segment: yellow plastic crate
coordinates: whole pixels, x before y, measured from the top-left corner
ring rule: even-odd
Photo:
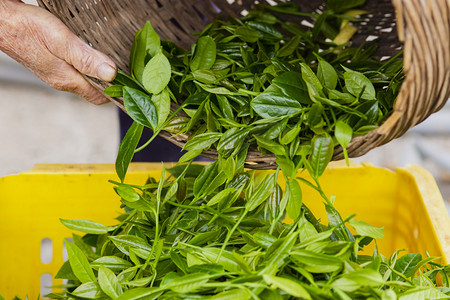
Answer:
[[[117,223],[113,220],[120,213],[119,200],[108,180],[116,178],[113,165],[38,165],[31,171],[16,175],[0,178],[0,294],[9,300],[18,295],[23,298],[27,295],[32,299],[37,299],[40,292],[41,275],[54,276],[63,263],[63,239],[71,236],[71,231],[60,225],[59,218],[70,219],[79,218],[88,219],[108,225]],[[428,172],[417,166],[409,166],[396,172],[363,164],[357,164],[347,167],[340,164],[332,164],[322,177],[321,183],[327,195],[336,195],[336,207],[344,217],[357,212],[357,219],[363,220],[375,226],[384,226],[386,236],[379,245],[381,253],[388,256],[398,249],[406,248],[409,252],[428,253],[433,256],[442,256],[441,262],[448,263],[450,259],[450,220],[436,183]],[[148,175],[159,178],[161,164],[133,164],[127,177],[127,182],[140,184],[144,183]],[[324,218],[325,214],[322,202],[316,192],[304,186],[304,201],[318,217]],[[51,262],[45,264],[41,263],[41,243],[45,239],[51,239],[53,253]],[[62,284],[57,279],[53,284]]]

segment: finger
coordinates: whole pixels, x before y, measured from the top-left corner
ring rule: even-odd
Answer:
[[[71,66],[67,64],[67,67],[72,69],[70,75],[72,76],[68,81],[72,83],[67,86],[67,91],[78,95],[93,104],[98,105],[104,104],[109,102],[105,95],[104,95],[94,87],[76,70]]]
[[[77,73],[80,78],[79,83],[76,90],[73,92],[75,93],[88,101],[93,104],[98,105],[106,104],[106,103],[110,102],[103,94],[94,87],[83,77]]]
[[[47,33],[48,37],[46,43],[49,51],[59,58],[71,65],[82,74],[97,78],[104,81],[112,81],[117,73],[117,68],[115,64],[108,56],[101,52],[94,49],[87,44],[70,31],[60,20],[52,20],[53,22],[57,22],[59,26],[54,26],[52,31]]]
[[[55,89],[68,92],[74,93],[92,103],[98,105],[107,103],[109,101],[106,96],[99,91],[88,82],[75,68],[64,61],[54,57],[52,64],[54,66],[53,71],[37,74],[42,79]]]
[[[111,82],[116,75],[116,66],[110,58],[104,54],[94,49],[82,41],[74,35],[68,39],[65,48],[66,55],[65,60],[81,73],[86,75],[95,77],[101,80]]]
[[[115,72],[115,65],[109,57],[93,49],[79,39],[56,17],[41,8],[24,4],[19,1],[7,8],[11,13],[9,22],[5,22],[6,30],[0,30],[0,42],[4,36],[5,42],[0,44],[5,52],[17,60],[43,80],[56,89],[74,93],[95,104],[100,104],[108,102],[106,97],[89,83],[72,64],[88,75],[105,80],[113,79]],[[105,63],[112,67],[113,71],[106,71],[100,66]],[[89,57],[86,63],[82,63],[87,59],[82,57]]]

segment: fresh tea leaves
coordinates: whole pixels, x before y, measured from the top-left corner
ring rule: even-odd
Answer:
[[[320,185],[320,179],[332,157],[336,144],[346,148],[354,137],[374,129],[390,115],[402,78],[402,64],[391,61],[384,65],[370,57],[372,48],[347,48],[324,41],[338,36],[346,11],[365,1],[330,1],[326,3],[331,10],[317,16],[313,30],[277,18],[272,12],[311,18],[290,2],[271,7],[259,6],[242,19],[216,20],[200,33],[197,43],[188,51],[179,48],[172,43],[160,40],[149,23],[137,33],[131,55],[131,77],[120,72],[115,86],[106,90],[111,95],[123,95],[127,111],[135,120],[121,144],[116,163],[116,171],[121,181],[114,184],[125,211],[115,226],[107,226],[86,220],[61,220],[66,227],[86,233],[83,237],[74,235],[74,243],[66,242],[69,258],[56,276],[69,280],[66,291],[49,295],[53,299],[377,299],[449,298],[450,293],[449,268],[419,254],[407,254],[399,257],[399,250],[388,258],[379,254],[374,240],[383,238],[384,231],[351,216],[343,218],[334,206],[335,199],[326,195]],[[157,135],[161,129],[177,134],[189,134],[189,139],[183,148],[188,151],[174,168],[162,171],[160,179],[150,178],[141,185],[130,185],[124,182],[133,155],[153,140],[138,148],[143,127],[149,127]],[[275,154],[279,169],[268,173],[244,170],[244,164],[248,151],[256,149],[266,154]],[[306,185],[316,190],[323,198],[328,220],[318,220],[303,202],[302,188]],[[203,151],[216,148],[219,160],[207,165],[195,165],[190,162]],[[383,84],[374,78],[370,68],[376,68],[387,79]],[[180,116],[171,111],[171,101],[178,101]],[[307,181],[298,171],[304,167],[314,181]],[[375,244],[373,255],[368,255],[366,246]],[[289,224],[283,222],[287,216],[291,219]]]
[[[435,258],[424,258],[417,253],[400,256],[398,252],[388,258],[379,255],[376,249],[372,256],[360,253],[375,240],[383,237],[383,230],[351,217],[344,219],[316,183],[307,182],[324,196],[328,217],[328,224],[320,224],[302,202],[302,187],[306,180],[289,179],[284,190],[278,185],[280,172],[235,171],[231,180],[224,173],[225,166],[220,161],[208,165],[179,165],[172,169],[170,175],[155,179],[151,178],[141,186],[116,183],[126,198],[141,199],[149,204],[148,208],[130,209],[119,218],[122,222],[112,227],[85,220],[62,221],[67,227],[109,228],[75,239],[79,246],[66,242],[70,260],[57,275],[68,280],[75,290],[60,293],[58,297],[64,299],[76,295],[83,298],[138,299],[145,297],[152,299],[177,299],[237,297],[267,299],[268,295],[281,299],[365,299],[370,298],[384,300],[387,296],[400,298],[409,295],[436,294],[445,299],[449,293],[448,267],[437,263]],[[286,214],[292,219],[291,224],[282,222]],[[352,236],[350,229],[357,232]]]
[[[355,11],[335,10],[343,7],[354,8],[362,1],[347,2],[329,1],[328,6],[334,8],[319,15],[315,15],[316,23],[313,29],[303,28],[293,23],[283,21],[282,14],[295,15],[299,22],[314,15],[303,13],[292,3],[270,7],[258,5],[254,11],[241,19],[215,20],[200,33],[197,41],[190,50],[181,49],[171,42],[161,42],[149,23],[136,35],[131,58],[131,77],[120,74],[115,86],[106,90],[112,97],[122,94],[128,114],[140,124],[154,131],[166,130],[175,135],[185,134],[189,135],[187,150],[195,151],[182,160],[186,161],[208,149],[216,150],[225,157],[238,154],[241,144],[249,144],[249,151],[256,150],[267,154],[284,155],[295,161],[303,159],[296,151],[299,147],[311,145],[315,137],[328,136],[332,139],[331,149],[340,146],[346,148],[354,136],[363,135],[376,128],[390,115],[403,78],[401,58],[396,57],[384,64],[373,57],[375,46],[354,48],[330,42],[326,39],[334,39],[350,18],[355,23]],[[196,137],[205,134],[221,135],[221,139],[212,139],[210,143],[198,143]],[[176,100],[172,107],[181,106],[181,111],[164,122],[170,113],[170,102]],[[278,118],[285,118],[283,127],[279,127]],[[346,124],[345,128],[337,125],[338,119]],[[175,122],[187,116],[191,120],[182,122]],[[271,140],[271,146],[261,140]],[[191,139],[195,141],[196,147],[192,148]],[[283,147],[290,150],[280,154]],[[311,156],[311,151],[303,156]]]

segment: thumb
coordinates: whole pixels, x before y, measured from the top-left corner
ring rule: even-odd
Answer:
[[[53,30],[47,31],[47,47],[54,55],[71,65],[82,74],[97,78],[104,81],[112,81],[116,74],[117,68],[114,62],[106,55],[101,52],[96,50],[83,41],[68,29],[63,23],[52,16],[52,21],[58,26],[54,26]]]
[[[85,43],[80,39],[74,35],[69,39],[66,45],[66,55],[65,60],[81,73],[105,81],[112,81],[116,75],[117,72],[115,63],[106,55],[94,49]]]
[[[55,56],[73,66],[76,70],[82,74],[97,78],[104,81],[111,81],[115,78],[117,68],[114,62],[106,55],[92,48],[73,33],[69,29],[63,22],[53,15],[41,8],[29,5],[25,5],[18,1],[22,4],[19,12],[15,13],[19,17],[23,16],[27,31],[25,32],[30,35],[30,31],[37,39],[41,43]]]

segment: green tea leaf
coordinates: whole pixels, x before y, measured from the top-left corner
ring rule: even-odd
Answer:
[[[307,86],[310,99],[314,99],[316,97],[314,96],[319,96],[323,97],[324,96],[323,91],[323,87],[320,81],[314,73],[309,66],[304,63],[301,63],[302,77],[305,82]]]
[[[174,279],[167,284],[161,287],[170,289],[178,293],[188,293],[193,292],[199,288],[204,284],[209,281],[211,275],[204,273],[194,273],[192,274],[188,274]]]
[[[200,149],[198,150],[194,150],[186,152],[179,160],[178,162],[180,163],[184,163],[192,160],[199,156],[203,151],[204,150]]]
[[[234,188],[226,188],[218,193],[213,197],[210,199],[206,205],[211,206],[213,206],[228,198],[235,190]]]
[[[187,143],[184,145],[183,150],[203,150],[207,149],[213,144],[221,138],[222,134],[217,132],[207,132],[202,134],[194,136],[193,138],[189,139]]]
[[[280,213],[284,213],[285,206],[284,208],[282,204],[283,196],[283,190],[282,190],[280,185],[277,183],[271,195],[270,196],[268,201],[269,209],[271,216],[271,220],[275,220],[279,215]]]
[[[240,300],[246,300],[251,299],[251,294],[245,289],[231,289],[233,290],[224,291],[217,294],[211,297],[210,300],[235,300],[239,299]]]
[[[295,50],[297,50],[302,39],[299,35],[292,37],[278,52],[278,57],[284,57],[289,56],[293,54]]]
[[[382,276],[378,272],[371,269],[361,269],[344,274],[334,281],[331,285],[334,288],[349,292],[354,291],[363,287],[376,287],[382,285],[384,282]]]
[[[311,107],[307,115],[306,123],[311,129],[322,128],[325,124],[323,120],[323,115],[325,110],[323,105],[319,102],[318,103],[314,103]]]
[[[257,140],[258,146],[267,150],[276,155],[282,156],[286,156],[287,155],[286,151],[284,147],[278,143],[269,139],[263,138],[265,137],[254,135],[255,139]]]
[[[249,28],[246,26],[240,26],[235,29],[234,34],[244,41],[246,42],[253,43],[259,40],[262,36],[262,35],[259,31]]]
[[[93,282],[87,282],[77,287],[71,294],[77,297],[84,299],[100,299],[105,297],[105,295],[100,288],[97,283]]]
[[[184,128],[186,128],[190,120],[190,118],[186,117],[175,117],[171,119],[163,129],[163,130],[168,132],[177,134],[181,132]]]
[[[161,43],[160,39],[158,35],[154,30],[150,22],[147,21],[145,25],[141,30],[137,32],[132,47],[130,58],[130,67],[131,71],[135,77],[138,81],[142,82],[142,77],[144,72],[147,55],[154,56],[161,51]]]
[[[384,232],[383,227],[379,228],[373,226],[363,221],[356,220],[352,218],[349,222],[350,225],[353,226],[359,235],[371,237],[375,239],[382,239],[384,236]]]
[[[134,151],[138,144],[142,134],[143,130],[143,126],[137,123],[138,122],[134,122],[128,130],[120,145],[116,160],[115,166],[116,172],[120,180],[123,182],[129,166],[134,155]]]
[[[203,90],[211,94],[222,95],[231,95],[235,94],[235,93],[224,87],[218,87],[214,85],[209,85],[203,84],[197,81],[195,81],[196,85],[200,86]]]
[[[170,251],[170,257],[172,261],[182,272],[186,273],[187,271],[188,266],[185,259],[181,255],[174,251]]]
[[[218,167],[218,163],[217,161],[215,162],[204,167],[204,168],[200,174],[195,181],[194,184],[193,191],[194,189],[194,196],[199,197],[215,179],[219,172]]]
[[[188,230],[195,226],[198,221],[199,216],[198,211],[194,210],[185,213],[183,217],[183,218],[177,222],[176,227],[177,228],[185,229]]]
[[[81,250],[88,260],[89,261],[97,259],[100,256],[96,254],[92,248],[92,246],[87,244],[86,240],[82,238],[82,237],[78,235],[73,233],[72,236],[73,243]]]
[[[78,280],[78,279],[73,272],[71,268],[70,263],[69,261],[65,261],[64,263],[58,272],[55,276],[55,279],[59,279],[76,280],[74,281]]]
[[[123,290],[117,279],[117,278],[113,272],[109,269],[101,265],[99,269],[98,276],[98,281],[101,288],[104,293],[113,299],[117,299],[123,292]]]
[[[365,3],[367,1],[365,0],[328,0],[326,3],[327,7],[332,10],[338,13],[343,12],[350,9],[361,5]]]
[[[347,163],[348,166],[349,164],[347,151],[346,147],[347,148],[351,140],[353,135],[353,131],[351,127],[348,124],[341,120],[336,121],[335,130],[335,135],[336,139],[343,149],[345,158]]]
[[[217,150],[225,159],[238,153],[239,153],[244,142],[250,131],[249,129],[245,128],[231,128],[224,133],[219,142],[217,146]]]
[[[206,231],[208,232],[203,232],[198,234],[188,242],[191,245],[196,245],[200,246],[202,245],[206,245],[210,242],[212,242],[217,238],[220,233],[220,231]]]
[[[125,292],[116,299],[118,300],[151,300],[158,299],[161,295],[164,292],[159,288],[139,288],[135,289],[131,289]]]
[[[132,117],[134,121],[135,121],[141,125],[152,129],[156,129],[158,125],[158,117],[155,105],[154,105],[149,96],[142,92],[128,87],[123,87],[124,100],[124,104],[128,114]]]
[[[422,300],[420,299],[435,300],[450,299],[450,296],[443,293],[437,289],[428,287],[418,287],[408,290],[400,295],[399,300]]]
[[[114,98],[115,97],[123,97],[123,86],[119,85],[114,85],[107,87],[103,92],[107,95]]]
[[[248,211],[252,211],[258,207],[260,205],[266,200],[267,200],[272,193],[275,186],[275,179],[276,173],[272,173],[266,177],[262,183],[260,183],[256,189],[251,195],[246,204],[246,208]]]
[[[371,81],[365,76],[362,73],[354,71],[343,66],[346,72],[344,73],[345,85],[346,88],[353,96],[358,97],[362,92],[361,98],[368,100],[376,100],[376,94],[375,89]]]
[[[119,282],[129,281],[133,279],[136,275],[139,269],[139,266],[134,266],[124,270],[117,275]],[[131,260],[131,257],[130,258]]]
[[[291,219],[296,220],[300,217],[301,213],[302,203],[302,191],[300,186],[297,180],[296,179],[292,179],[288,181],[289,198],[286,209],[288,215]]]
[[[190,65],[191,71],[195,71],[201,69],[207,70],[211,68],[214,64],[216,60],[216,44],[211,36],[203,36],[198,39],[196,46],[195,53]]]
[[[201,249],[202,254],[208,261],[212,263],[216,263],[222,266],[226,271],[239,273],[242,272],[242,268],[236,260],[236,259],[231,252],[224,250],[218,261],[217,262],[217,258],[221,252],[219,248],[206,247]]]
[[[115,227],[111,227],[105,226],[99,223],[94,222],[89,220],[80,219],[76,219],[70,220],[60,219],[61,223],[65,226],[70,229],[75,230],[86,233],[95,234],[105,234],[115,229]]]
[[[329,89],[328,94],[329,99],[334,101],[342,105],[345,105],[354,103],[356,99],[355,97],[348,93],[344,93],[336,90],[330,90]]]
[[[216,84],[218,78],[213,71],[200,69],[193,72],[192,73],[194,79],[202,83],[207,84]]]
[[[139,81],[128,75],[119,69],[117,72],[116,76],[113,81],[113,83],[117,85],[122,86],[122,90],[124,85],[141,91],[144,92],[145,90]]]
[[[329,237],[333,234],[333,230],[330,230],[318,233],[317,232],[313,225],[304,218],[302,218],[301,221],[301,229],[300,236],[301,242],[299,246],[303,248],[305,248],[310,245],[331,238]]]
[[[158,54],[161,50],[160,48],[161,46],[161,42],[159,36],[155,31],[149,21],[147,21],[142,31],[141,36],[141,37],[145,43],[145,46],[147,50],[151,57],[153,57]]]
[[[302,77],[302,73],[291,71],[290,72],[286,72],[276,77],[272,80],[272,84],[276,86],[285,96],[291,99],[295,99],[302,104],[306,105],[313,104],[309,97],[307,87]]]
[[[377,125],[376,122],[379,115],[379,106],[378,101],[367,101],[355,108],[362,114],[364,114],[365,118],[361,118],[361,117],[356,115],[352,115],[347,123],[355,130],[355,135],[358,130],[359,132],[364,125],[372,129],[374,128],[373,125]]]
[[[252,235],[253,240],[258,244],[266,249],[270,247],[276,240],[276,238],[272,235],[268,233],[261,231],[259,231]]]
[[[128,261],[116,256],[103,256],[94,261],[90,264],[93,269],[97,270],[102,266],[103,266],[115,272],[122,271],[128,268],[132,267],[132,264]]]
[[[165,89],[169,82],[171,77],[171,66],[169,61],[165,55],[161,51],[149,61],[145,67],[142,80],[142,83],[149,93],[154,94],[159,94]]]
[[[285,129],[289,120],[289,118],[282,118],[282,120],[276,123],[265,131],[261,136],[266,139],[270,140],[274,140],[278,138]]]
[[[301,130],[301,123],[299,122],[290,130],[288,131],[281,137],[280,142],[282,145],[286,145],[289,144],[294,141],[295,138],[298,137]]]
[[[284,261],[289,255],[289,253],[294,245],[298,237],[298,232],[292,232],[285,237],[279,239],[272,244],[266,252],[266,257],[265,259],[266,267],[257,274],[263,275],[265,274],[270,275],[274,275],[278,272],[278,268],[283,265]]]
[[[300,284],[293,280],[286,278],[278,277],[264,274],[263,277],[265,282],[275,288],[278,288],[295,297],[297,297],[303,299],[312,299],[310,295],[304,287]]]
[[[261,94],[253,99],[251,102],[251,106],[254,111],[263,118],[269,119],[279,117],[288,116],[302,111],[301,103],[280,93],[272,92],[267,92]]]
[[[236,171],[237,167],[237,163],[234,157],[229,157],[225,159],[222,158],[221,161],[222,167],[222,171],[224,172],[227,177],[228,181],[231,181],[234,177],[237,172]]]
[[[110,236],[109,238],[120,251],[126,255],[129,255],[129,249],[132,248],[135,253],[140,257],[144,259],[147,259],[151,252],[151,248],[149,244],[143,239],[139,237],[132,235],[121,235],[117,236]]]
[[[297,170],[292,160],[286,156],[276,156],[276,162],[277,164],[281,169],[283,173],[286,178],[291,178],[295,176],[297,172]]]
[[[247,23],[247,26],[252,29],[259,31],[263,36],[264,38],[271,39],[281,39],[284,37],[283,36],[279,31],[275,29],[275,27],[269,24],[266,24],[258,22],[251,21]]]
[[[322,58],[320,56],[316,55],[319,61],[317,72],[317,76],[322,85],[328,89],[333,90],[336,88],[338,80],[338,76],[336,71],[333,66]]]
[[[152,96],[151,100],[155,107],[157,112],[158,118],[157,116],[158,122],[157,128],[160,128],[165,122],[170,113],[170,106],[171,102],[170,99],[170,95],[168,90],[166,87],[161,93],[152,95]]]
[[[83,283],[93,282],[97,282],[96,278],[86,256],[83,253],[77,246],[65,239],[65,243],[69,259],[69,262],[73,272],[79,280]]]
[[[407,254],[397,259],[397,260],[395,264],[394,269],[395,270],[402,274],[407,278],[409,278],[415,275],[414,273],[416,265],[422,260],[422,255],[418,254]],[[400,279],[398,275],[394,274],[393,273],[394,280],[398,280]]]
[[[146,286],[151,282],[152,278],[153,277],[146,277],[142,278],[130,281],[127,281],[122,284],[124,284],[130,287],[141,287]]]
[[[306,250],[302,250],[298,249],[291,253],[292,259],[297,263],[304,269],[309,272],[314,273],[327,273],[339,271],[343,268],[343,262],[339,259],[333,256],[321,254]]]
[[[115,190],[122,199],[127,201],[128,202],[136,202],[140,200],[141,200],[141,196],[135,189],[128,185],[122,185],[124,184],[117,186]]]
[[[233,120],[234,118],[233,108],[232,107],[229,101],[226,96],[220,95],[216,95],[216,98],[219,104],[220,109],[226,119]]]
[[[324,136],[315,136],[312,141],[312,152],[308,160],[310,164],[311,168],[310,173],[313,178],[318,179],[322,175],[331,159],[332,159],[334,146],[331,138]]]
[[[195,125],[196,126],[204,114],[204,109],[206,104],[209,100],[210,99],[205,99],[194,112],[194,113],[189,122],[188,125],[183,128],[183,132],[188,132],[193,129]]]

